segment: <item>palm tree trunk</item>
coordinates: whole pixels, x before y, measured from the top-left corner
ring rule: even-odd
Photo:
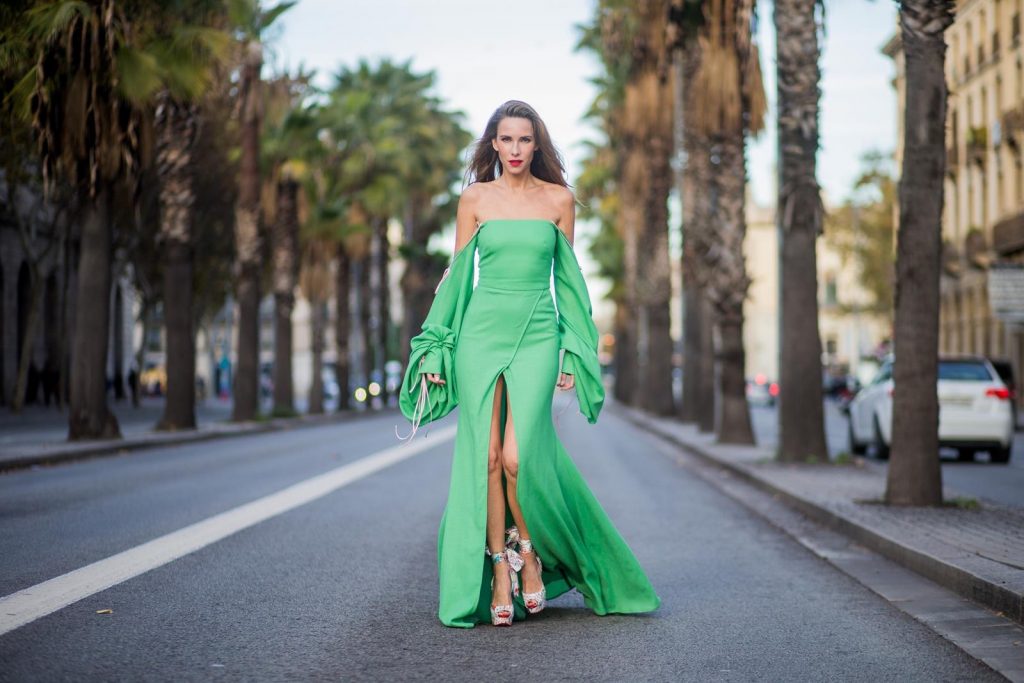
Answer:
[[[325,336],[327,320],[327,306],[325,301],[310,301],[311,311],[312,381],[308,401],[308,414],[324,414],[323,358],[325,346]]]
[[[745,202],[745,144],[743,131],[734,134],[717,136],[715,148],[719,158],[714,180],[717,199],[717,219],[715,248],[706,256],[705,267],[709,269],[709,293],[713,308],[720,343],[715,356],[718,362],[718,395],[721,402],[717,428],[717,440],[722,443],[750,444],[754,442],[745,390],[745,353],[743,345],[743,303],[750,282],[745,269],[743,249],[746,227],[744,210]]]
[[[161,430],[195,429],[195,335],[193,319],[193,263],[192,230],[194,195],[191,171],[192,149],[197,133],[197,111],[195,106],[177,103],[165,92],[157,108],[158,149],[157,165],[160,182],[160,236],[165,260],[163,294],[167,345],[166,369],[167,373],[167,393],[163,415],[156,427]]]
[[[239,191],[236,207],[235,233],[236,247],[236,295],[239,311],[237,361],[234,383],[233,421],[253,420],[259,412],[259,318],[261,255],[260,216],[260,175],[259,164],[261,119],[260,70],[262,63],[262,48],[258,42],[252,42],[248,46],[239,86],[241,117],[241,149]]]
[[[823,213],[816,175],[816,154],[818,146],[819,56],[815,11],[817,0],[775,0],[774,15],[777,36],[778,130],[780,155],[778,209],[781,284],[780,299],[780,383],[784,390],[780,396],[779,421],[780,439],[778,457],[782,461],[828,460],[825,437],[822,386],[822,348],[818,325],[816,239],[821,230]]]
[[[111,257],[110,194],[104,187],[91,200],[86,210],[82,229],[75,314],[76,313],[70,385],[69,440],[121,438],[118,421],[108,407],[106,399],[106,373],[108,354],[110,311],[110,296],[112,280]]]
[[[668,238],[668,196],[671,190],[672,176],[670,157],[672,149],[671,118],[672,109],[669,88],[662,82],[659,88],[661,96],[655,109],[659,114],[647,141],[648,175],[641,240],[645,262],[639,273],[640,296],[646,336],[644,390],[639,404],[649,412],[660,415],[671,415],[674,411],[674,399],[672,389],[672,363],[673,343],[670,330],[671,273]]]
[[[697,69],[698,54],[695,41],[691,40],[686,49],[678,50],[676,55],[675,72],[676,83],[675,106],[677,114],[678,139],[677,144],[685,153],[685,160],[679,178],[679,191],[682,207],[681,233],[683,246],[680,265],[682,277],[682,331],[683,335],[682,362],[682,394],[679,406],[679,418],[685,423],[697,423],[701,403],[707,403],[710,394],[701,394],[701,343],[702,321],[703,304],[698,273],[700,262],[694,234],[701,228],[697,205],[708,193],[698,185],[700,174],[697,166],[705,160],[701,157],[697,130],[687,124],[691,119],[686,110],[695,106],[693,82]]]
[[[631,405],[637,381],[636,376],[637,371],[634,315],[632,306],[624,296],[624,300],[616,302],[615,317],[615,350],[614,354],[615,376],[613,394],[616,400],[627,405]]]
[[[686,173],[689,177],[684,202],[688,201],[692,214],[688,225],[684,224],[684,284],[687,303],[685,325],[686,352],[685,364],[688,369],[684,377],[684,400],[690,402],[693,419],[702,433],[715,432],[716,418],[716,404],[721,402],[717,392],[714,332],[715,318],[709,295],[709,282],[713,274],[703,260],[709,244],[714,238],[713,181],[710,150],[711,146],[707,136],[696,130],[690,130],[686,136]],[[696,105],[692,97],[687,100],[687,107],[691,108]],[[688,92],[695,93],[691,87]]]
[[[378,303],[375,297],[379,296],[379,290],[374,286],[375,274],[373,253],[376,240],[371,236],[370,249],[363,257],[355,261],[354,266],[358,283],[358,291],[357,304],[362,350],[360,357],[360,368],[363,386],[368,392],[374,367],[374,357],[376,348],[375,323],[374,318],[378,309]],[[367,392],[366,407],[371,408],[373,403],[372,398]]]
[[[388,225],[388,219],[380,219],[377,228],[379,246],[377,260],[379,299],[379,305],[377,311],[378,327],[376,344],[379,351],[375,365],[381,379],[381,395],[384,405],[388,405],[389,395],[385,373],[385,368],[388,356],[388,344],[391,329],[389,272],[390,246],[387,233]]]
[[[886,502],[898,505],[939,505],[942,501],[941,471],[938,455],[938,418],[937,377],[939,298],[939,279],[941,263],[941,220],[945,166],[945,128],[947,93],[944,71],[945,44],[944,31],[953,21],[953,0],[904,0],[900,6],[900,21],[907,82],[904,125],[904,146],[899,196],[900,209],[896,269],[893,378],[894,384],[891,457],[887,478]]]
[[[699,338],[696,386],[695,392],[699,398],[697,409],[697,422],[699,431],[705,433],[715,432],[718,412],[717,408],[721,403],[717,383],[714,334],[715,330],[715,317],[706,286],[699,286],[696,296],[698,303],[695,309]]]
[[[295,413],[294,402],[292,361],[293,349],[292,316],[297,276],[298,252],[298,183],[290,178],[282,178],[277,184],[277,216],[273,237],[273,285],[275,305],[273,388],[273,412],[277,415],[291,415]]]
[[[35,346],[34,341],[36,337],[43,297],[43,280],[38,262],[33,260],[29,265],[30,279],[29,308],[27,314],[20,344],[20,351],[16,373],[14,391],[11,402],[11,409],[13,413],[20,413],[24,405],[27,386],[28,372]]]
[[[73,269],[72,264],[75,254],[75,241],[72,237],[70,226],[65,233],[63,248],[62,283],[63,292],[60,301],[60,332],[58,344],[59,362],[58,399],[58,405],[61,411],[70,404],[70,391],[71,345],[69,341],[69,333],[73,333],[72,284],[72,277]]]
[[[643,219],[642,204],[642,192],[644,159],[634,135],[623,135],[621,139],[624,160],[619,187],[620,203],[618,229],[623,245],[623,262],[624,308],[621,312],[621,321],[629,326],[623,328],[621,336],[616,338],[624,371],[616,374],[616,396],[627,405],[639,406],[644,389],[646,359],[645,354],[644,322],[639,300],[640,234]]]
[[[339,244],[337,251],[335,298],[335,335],[336,357],[336,374],[339,387],[338,411],[351,409],[351,389],[350,344],[351,330],[350,291],[352,285],[351,270],[351,261],[343,244]]]

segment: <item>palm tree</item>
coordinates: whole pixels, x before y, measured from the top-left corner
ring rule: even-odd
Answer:
[[[579,46],[597,52],[605,67],[607,92],[601,93],[590,114],[600,116],[609,140],[614,140],[618,157],[617,162],[618,225],[623,247],[623,295],[625,305],[617,308],[616,359],[616,397],[661,415],[673,412],[670,321],[671,282],[668,249],[668,197],[673,182],[670,164],[673,148],[673,104],[668,27],[669,1],[659,0],[635,6],[618,0],[601,1],[594,25],[585,28]]]
[[[671,379],[673,344],[670,333],[671,274],[668,243],[668,197],[674,181],[670,163],[673,152],[674,96],[667,25],[669,0],[653,0],[637,5],[634,10],[636,27],[631,43],[631,70],[625,86],[623,116],[620,141],[630,150],[625,162],[623,181],[623,204],[632,204],[623,215],[633,223],[625,226],[627,263],[635,274],[636,323],[635,330],[639,362],[637,394],[633,403],[653,413],[667,415],[675,412]]]
[[[695,246],[704,264],[697,271],[705,276],[704,284],[712,307],[719,343],[716,353],[720,405],[716,432],[718,441],[724,443],[754,443],[745,390],[745,354],[743,344],[743,304],[750,281],[745,269],[743,246],[746,229],[744,210],[746,182],[745,135],[758,133],[763,127],[765,104],[757,50],[751,29],[755,6],[754,0],[710,0],[704,6],[706,20],[700,31],[701,58],[693,89],[699,105],[692,113],[692,128],[707,136],[710,146],[710,182],[706,191],[712,196],[713,230],[698,232]]]
[[[192,103],[179,101],[167,90],[161,94],[156,110],[157,161],[160,184],[160,239],[164,259],[164,278],[163,295],[166,342],[167,395],[163,415],[158,425],[159,430],[195,429],[195,339],[192,308],[193,276],[192,212],[195,197],[192,184],[191,155],[198,130],[198,107]]]
[[[899,196],[899,225],[897,237],[893,374],[894,384],[891,458],[887,476],[886,502],[899,505],[937,505],[942,503],[941,471],[938,456],[938,413],[937,380],[939,302],[939,280],[941,265],[941,219],[946,158],[944,137],[947,101],[947,90],[944,71],[945,43],[943,32],[953,22],[954,4],[953,0],[903,0],[900,4],[900,23],[907,83],[904,116],[904,144]]]
[[[425,242],[451,218],[454,203],[450,195],[452,184],[458,179],[458,154],[471,138],[459,125],[460,114],[443,110],[437,97],[431,94],[435,78],[433,73],[414,74],[409,63],[397,64],[384,60],[374,66],[364,61],[352,68],[342,69],[321,115],[327,142],[328,196],[348,204],[338,237],[348,245],[339,251],[339,292],[348,292],[348,287],[342,288],[341,278],[350,278],[361,290],[356,300],[364,350],[361,374],[383,377],[386,358],[400,349],[388,346],[393,341],[388,274],[392,251],[386,228],[391,218],[402,218],[406,236],[399,251],[409,259],[409,270],[402,281],[407,303],[419,301],[431,281],[434,257],[426,254]],[[403,348],[422,321],[421,306],[406,312],[398,344]],[[347,325],[340,309],[348,300],[339,294],[338,326]],[[409,288],[418,280],[425,283],[411,292]]]
[[[195,410],[195,281],[195,148],[201,121],[200,101],[215,82],[215,71],[230,42],[230,35],[211,26],[172,23],[157,26],[158,33],[149,50],[156,58],[155,68],[166,85],[157,94],[153,120],[156,142],[156,181],[159,185],[159,245],[163,279],[162,293],[166,338],[167,395],[157,429],[166,430],[195,429]],[[188,18],[210,23],[217,21],[220,8],[212,3],[207,7],[200,3],[190,7],[194,15]]]
[[[598,88],[598,95],[584,116],[596,123],[602,132],[602,141],[591,144],[590,156],[585,161],[583,174],[577,179],[579,198],[586,203],[580,213],[581,219],[597,215],[601,220],[601,228],[590,248],[599,266],[599,273],[613,282],[608,297],[615,302],[613,360],[615,381],[612,392],[617,400],[625,404],[633,403],[639,385],[634,294],[636,282],[635,243],[629,246],[631,259],[626,258],[627,242],[634,239],[627,235],[627,224],[622,220],[625,200],[623,181],[626,147],[611,141],[619,141],[624,111],[625,86],[629,72],[629,62],[624,57],[626,8],[622,3],[609,0],[598,4],[593,22],[579,27],[581,34],[576,48],[590,50],[602,61],[603,73],[591,80]],[[587,208],[596,201],[601,203],[597,209]]]
[[[686,40],[679,53],[678,76],[681,126],[682,148],[684,152],[680,186],[683,244],[681,269],[683,278],[683,388],[680,415],[682,421],[696,423],[701,432],[712,432],[715,428],[715,365],[713,341],[713,317],[704,283],[708,276],[699,272],[703,264],[697,246],[709,240],[708,233],[712,228],[710,181],[710,144],[706,136],[691,124],[698,106],[696,80],[700,64],[700,44],[694,37]]]
[[[261,260],[260,194],[261,186],[260,161],[260,142],[263,112],[261,69],[263,64],[263,36],[270,25],[285,11],[293,6],[295,2],[282,2],[272,8],[264,9],[259,0],[228,0],[229,17],[237,35],[242,57],[238,80],[238,98],[241,146],[239,187],[235,224],[236,256],[236,295],[239,311],[237,361],[234,379],[233,421],[255,419],[259,408],[258,382],[259,378],[259,317]]]
[[[323,146],[317,137],[317,109],[315,105],[304,105],[303,100],[312,93],[309,83],[311,75],[300,71],[295,77],[286,75],[272,81],[266,89],[266,124],[262,148],[267,170],[264,194],[270,200],[263,203],[268,210],[266,218],[269,224],[272,268],[271,287],[274,297],[273,415],[287,416],[295,414],[292,363],[292,319],[300,260],[300,208],[304,217],[306,193],[300,190],[310,178],[311,163],[323,156]]]
[[[79,194],[84,213],[80,244],[70,390],[69,439],[120,437],[119,425],[106,403],[106,371],[110,309],[113,194],[118,184],[137,184],[142,158],[146,105],[164,84],[165,71],[155,52],[147,52],[159,27],[174,22],[155,8],[135,8],[130,20],[123,3],[112,0],[81,2],[54,0],[24,8],[19,21],[4,27],[4,44],[10,51],[6,64],[28,62],[31,66],[9,95],[17,104],[16,109],[31,116],[44,185],[48,190],[57,180],[66,180]]]
[[[819,57],[816,11],[822,0],[774,0],[774,17],[777,39],[777,72],[779,173],[777,211],[780,241],[780,382],[783,389],[780,399],[778,458],[784,461],[802,461],[808,458],[827,459],[828,453],[825,439],[821,364],[822,348],[818,325],[816,238],[822,231],[824,213],[816,176],[816,155],[818,147]]]
[[[320,414],[324,412],[323,360],[326,345],[325,340],[328,319],[327,304],[331,289],[330,258],[331,244],[323,239],[305,239],[302,251],[301,272],[299,282],[302,293],[309,303],[311,311],[312,382],[308,399],[308,413],[313,414]]]

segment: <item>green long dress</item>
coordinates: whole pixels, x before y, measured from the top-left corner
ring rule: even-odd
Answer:
[[[444,625],[467,628],[489,621],[491,563],[486,550],[487,458],[493,400],[499,375],[504,374],[519,452],[517,499],[536,551],[544,563],[542,577],[549,600],[575,587],[595,614],[650,612],[661,602],[634,555],[584,481],[557,436],[552,419],[552,402],[563,348],[562,370],[574,375],[579,408],[589,423],[595,423],[605,398],[596,354],[598,338],[586,285],[572,247],[562,231],[552,221],[537,219],[500,219],[483,222],[466,245],[457,252],[439,284],[421,334],[414,338],[400,396],[403,413],[417,424],[435,420],[460,405],[448,497],[438,534],[439,618]],[[516,620],[527,616],[521,593],[513,599]],[[447,384],[427,383],[420,373],[441,373]],[[479,250],[479,279],[474,289],[474,253]],[[504,439],[506,411],[502,400],[501,431]],[[514,524],[506,499],[506,528]],[[553,273],[555,300],[550,296]]]

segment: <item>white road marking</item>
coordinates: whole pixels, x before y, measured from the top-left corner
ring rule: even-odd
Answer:
[[[417,440],[394,446],[287,487],[277,492],[219,514],[57,577],[0,598],[0,635],[4,634],[101,591],[187,555],[244,529],[318,499],[340,488],[436,446],[454,437],[456,425],[434,431],[434,438]]]

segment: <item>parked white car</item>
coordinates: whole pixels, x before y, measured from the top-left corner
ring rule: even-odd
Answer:
[[[957,448],[961,460],[973,460],[976,451],[988,451],[992,462],[1003,463],[1009,462],[1015,427],[1012,406],[1012,395],[990,363],[984,357],[968,356],[944,356],[939,359],[937,390],[939,402],[939,446]],[[874,445],[877,456],[883,459],[888,458],[892,435],[893,360],[889,358],[884,362],[873,380],[854,397],[849,406],[849,435],[851,450],[855,453],[865,453],[869,445]]]

